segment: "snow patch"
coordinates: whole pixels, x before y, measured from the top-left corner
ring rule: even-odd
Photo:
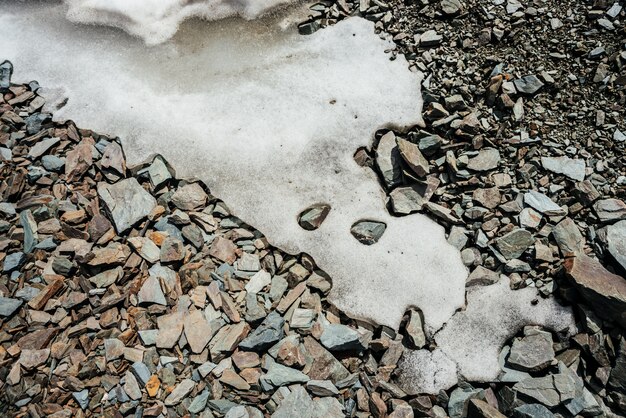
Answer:
[[[101,27],[75,26],[65,20],[63,5],[3,4],[0,19],[0,52],[15,63],[17,79],[37,79],[46,88],[65,88],[70,101],[55,116],[74,119],[79,126],[121,137],[129,164],[141,163],[151,154],[160,153],[173,165],[179,176],[200,178],[243,220],[260,229],[272,243],[292,253],[307,252],[334,279],[330,300],[350,315],[396,328],[409,305],[422,309],[428,334],[437,330],[464,304],[466,271],[458,251],[446,242],[443,228],[423,215],[392,218],[385,207],[384,195],[372,170],[359,167],[352,156],[359,147],[371,145],[374,131],[389,125],[402,127],[421,123],[420,75],[408,71],[408,62],[401,56],[392,61],[384,51],[393,47],[392,40],[375,35],[373,22],[355,17],[306,37],[276,27],[277,18],[248,21],[234,19],[214,22],[187,21],[169,42],[150,48],[121,32]],[[361,218],[382,221],[388,226],[377,244],[365,246],[351,236],[350,227]],[[313,203],[330,203],[331,211],[319,229],[309,232],[298,225],[298,214]]]
[[[67,17],[72,22],[113,26],[122,29],[131,34],[139,37],[149,44],[156,44],[164,42],[173,36],[182,22],[190,18],[197,17],[207,20],[217,20],[237,16],[247,19],[254,19],[275,8],[297,2],[297,0],[168,0],[64,0],[68,6]]]
[[[442,389],[447,389],[455,385],[458,379],[450,379],[451,367],[449,361],[456,365],[460,377],[467,381],[482,382],[496,382],[501,370],[498,359],[502,346],[526,325],[539,325],[556,332],[566,330],[571,334],[575,333],[575,321],[571,308],[562,306],[552,297],[545,299],[539,296],[536,289],[529,287],[515,291],[510,289],[510,281],[507,276],[502,276],[499,282],[489,286],[476,286],[467,290],[467,308],[455,314],[447,324],[434,337],[437,348],[431,353],[410,353],[401,363],[399,380],[404,390],[413,393],[428,393],[435,394]],[[436,376],[432,368],[438,368],[440,373],[447,378],[438,380],[429,379],[431,375]]]

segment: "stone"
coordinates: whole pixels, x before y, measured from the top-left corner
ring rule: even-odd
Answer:
[[[451,418],[460,418],[465,415],[466,406],[469,402],[469,400],[477,396],[480,391],[479,389],[474,389],[470,387],[459,387],[452,391],[449,397],[448,404],[448,413]]]
[[[553,228],[552,233],[563,256],[568,257],[574,256],[582,252],[585,242],[583,237],[575,222],[571,218],[567,217]]]
[[[159,330],[156,341],[156,346],[159,348],[171,349],[177,342],[183,330],[183,312],[175,312],[165,315],[158,316],[157,322]]]
[[[553,408],[577,396],[577,392],[582,392],[582,383],[573,378],[572,374],[578,378],[575,373],[567,370],[562,364],[559,366],[560,374],[553,374],[543,377],[533,377],[520,381],[513,386],[513,390],[524,396],[532,399],[550,408]]]
[[[146,391],[150,397],[156,397],[158,393],[158,391],[160,387],[160,381],[157,375],[155,374],[150,376],[148,380],[146,381],[145,386]]]
[[[325,204],[314,204],[301,212],[298,218],[299,225],[303,228],[307,230],[313,230],[318,229],[326,218],[331,209],[329,205]]]
[[[335,385],[329,380],[309,380],[306,384],[307,390],[313,395],[322,397],[335,396],[339,394],[339,392]]]
[[[82,410],[86,410],[88,408],[89,402],[89,391],[88,389],[84,389],[81,391],[75,392],[71,392],[73,397],[79,405]]]
[[[312,337],[308,336],[304,338],[303,343],[308,358],[307,363],[308,370],[307,374],[311,379],[320,380],[326,380],[330,379],[335,384],[349,376],[349,372],[342,363],[338,360],[327,350]]]
[[[160,257],[161,263],[165,264],[180,261],[185,257],[185,251],[184,246],[182,241],[174,237],[169,236],[165,239],[161,246]]]
[[[353,236],[360,242],[365,245],[372,245],[376,243],[380,239],[384,232],[386,228],[386,224],[382,222],[377,221],[363,220],[364,221],[359,221],[352,225],[350,231]]]
[[[127,240],[136,251],[137,251],[140,256],[150,263],[154,264],[159,261],[161,251],[157,245],[150,239],[145,237],[132,237]]]
[[[190,211],[198,209],[204,206],[207,202],[208,196],[202,187],[197,183],[191,183],[178,188],[172,196],[171,200],[174,205],[181,210]]]
[[[90,266],[96,266],[114,264],[123,264],[130,255],[130,248],[127,246],[117,242],[112,242],[103,248],[95,248],[92,250],[93,256],[88,263]]]
[[[116,268],[104,271],[94,276],[89,278],[89,281],[99,288],[104,288],[109,286],[117,281],[123,277],[124,272],[122,267],[116,267]]]
[[[454,15],[460,12],[463,8],[462,3],[458,0],[442,0],[440,3],[441,8],[444,14],[449,15]]]
[[[198,414],[203,411],[206,407],[209,398],[212,392],[205,390],[194,398],[188,407],[188,411],[192,414]],[[235,408],[233,408],[229,411],[231,411]]]
[[[515,408],[513,411],[513,418],[553,418],[554,416],[550,410],[544,406],[540,404],[525,404]]]
[[[601,196],[591,181],[585,180],[576,184],[573,193],[584,206],[587,207],[593,204],[596,200],[600,198]]]
[[[547,216],[562,216],[568,213],[560,207],[547,196],[537,191],[532,190],[524,194],[524,203],[530,206],[539,212]]]
[[[306,391],[302,386],[299,385],[294,387],[288,395],[284,399],[276,411],[272,414],[272,418],[291,418],[295,417],[308,418],[312,418],[316,416],[313,401]]]
[[[409,317],[405,328],[407,336],[413,347],[417,349],[422,348],[426,343],[426,336],[423,329],[423,317],[421,312],[417,310],[411,309],[409,312]]]
[[[309,376],[296,369],[284,366],[268,359],[271,363],[268,367],[267,372],[260,377],[260,381],[263,387],[268,384],[272,387],[277,387],[294,384],[295,383],[305,383],[310,380]]]
[[[393,212],[397,215],[407,215],[421,210],[425,201],[424,197],[421,195],[419,186],[410,186],[408,187],[396,187],[389,195]]]
[[[157,188],[172,178],[171,174],[165,162],[162,157],[158,156],[157,155],[148,169],[148,173],[151,183],[154,188]]]
[[[538,77],[534,75],[526,75],[526,76],[516,79],[513,82],[517,91],[522,93],[531,95],[534,94],[541,89],[544,85]]]
[[[475,190],[472,195],[472,199],[479,203],[483,206],[487,208],[492,209],[496,208],[500,204],[501,198],[501,193],[497,187],[490,188],[479,188]]]
[[[228,239],[219,236],[215,238],[211,244],[209,251],[209,255],[221,261],[229,264],[233,264],[237,257],[236,251],[237,247],[233,242]]]
[[[402,158],[415,174],[420,177],[424,177],[430,173],[428,160],[422,155],[418,145],[411,142],[405,139],[397,138],[397,144],[399,152]]]
[[[389,131],[381,137],[376,154],[376,164],[382,176],[384,183],[387,188],[392,188],[400,183],[402,176],[400,162],[401,157],[398,147],[397,147],[395,134],[391,131]]]
[[[626,280],[623,278],[610,272],[603,267],[600,262],[583,254],[580,254],[575,257],[566,259],[564,263],[567,275],[571,280],[581,295],[593,308],[598,315],[606,320],[618,322],[621,326],[626,326]]]
[[[0,89],[4,90],[8,89],[11,85],[11,78],[13,71],[13,66],[11,62],[5,59],[0,66]]]
[[[607,248],[612,257],[619,263],[624,271],[626,271],[626,220],[623,220],[607,227],[607,234],[606,238],[607,244]]]
[[[293,313],[290,322],[290,327],[293,329],[308,329],[312,327],[316,317],[316,312],[312,309],[308,309],[296,308]]]
[[[345,325],[339,324],[329,324],[324,326],[320,341],[324,346],[331,351],[338,351],[361,350],[364,348],[360,340],[360,334],[355,330]]]
[[[124,175],[126,172],[126,164],[121,146],[117,142],[113,141],[108,145],[106,147],[101,158],[100,163],[103,168],[108,168],[114,170],[121,175]]]
[[[242,349],[260,352],[265,350],[283,338],[284,334],[283,328],[284,320],[277,312],[273,311],[264,319],[262,323],[243,340],[238,346]]]
[[[528,248],[534,243],[534,239],[532,235],[529,231],[522,229],[516,229],[499,238],[495,242],[498,249],[505,258],[509,259],[519,258],[525,251]]]
[[[167,303],[158,278],[150,275],[146,279],[137,295],[139,304],[152,304],[167,305]]]
[[[194,310],[184,317],[184,328],[185,336],[190,347],[194,353],[201,353],[205,348],[213,336],[217,331],[206,319],[202,311],[198,310]]]
[[[54,155],[44,155],[41,159],[43,165],[46,170],[54,172],[60,172],[65,165],[65,159]]]
[[[250,293],[258,293],[262,291],[265,287],[271,284],[271,274],[264,270],[260,270],[253,275],[245,286],[246,291]]]
[[[43,364],[47,361],[50,356],[50,349],[25,349],[21,351],[19,359],[19,364],[23,367],[28,370],[33,369]]]
[[[26,255],[22,252],[16,252],[8,255],[4,258],[3,272],[6,273],[16,270],[22,267],[26,261]]]
[[[593,206],[594,210],[602,223],[610,223],[626,219],[626,205],[623,201],[618,199],[611,198],[597,201]]]
[[[508,361],[511,366],[519,370],[530,372],[538,372],[549,366],[554,360],[555,353],[553,349],[553,344],[552,335],[548,332],[533,329],[530,331],[526,332],[524,337],[513,341]]]
[[[53,137],[51,138],[47,138],[37,142],[34,146],[30,148],[28,155],[31,159],[36,159],[45,154],[48,150],[56,145],[60,142],[60,138]]]
[[[478,155],[468,160],[467,168],[471,170],[480,172],[487,171],[497,168],[501,158],[500,154],[498,150],[494,148],[484,148],[479,151]]]
[[[112,218],[116,229],[119,234],[124,232],[148,216],[157,205],[156,199],[140,186],[135,178],[129,178],[114,184],[109,184],[101,182],[97,185],[98,194],[107,207]]]
[[[236,372],[231,369],[225,369],[220,378],[221,382],[238,390],[245,391],[250,389],[250,385],[240,376]]]
[[[4,317],[8,317],[14,314],[22,304],[22,300],[4,297],[0,296],[0,316]]]
[[[619,343],[619,350],[617,354],[615,362],[615,366],[611,370],[608,382],[609,386],[618,390],[626,391],[626,339],[622,337]]]
[[[500,276],[498,273],[479,265],[472,271],[468,277],[466,282],[466,286],[476,286],[474,285],[482,286],[486,286],[499,282]]]
[[[521,227],[534,229],[538,228],[543,218],[541,214],[530,207],[526,207],[520,212],[519,217],[519,222]]]
[[[586,169],[585,161],[581,159],[573,159],[563,156],[561,157],[541,157],[542,166],[547,170],[558,174],[562,174],[573,180],[579,181],[583,181],[585,177],[585,167]]]
[[[165,400],[164,403],[167,406],[172,406],[177,404],[181,402],[191,391],[195,386],[194,380],[188,379],[184,379],[177,385]]]
[[[105,357],[107,361],[111,361],[119,358],[123,355],[125,346],[123,342],[116,338],[110,338],[104,340]]]
[[[419,36],[418,41],[419,39],[419,45],[423,47],[430,47],[439,45],[443,39],[442,35],[440,35],[434,30],[427,30]]]
[[[467,418],[506,418],[506,416],[485,401],[478,399],[470,399],[468,404],[467,411]]]

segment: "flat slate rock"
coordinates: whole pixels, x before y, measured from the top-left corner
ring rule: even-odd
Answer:
[[[608,250],[611,255],[621,266],[624,271],[626,271],[626,221],[620,221],[607,227],[607,236]]]
[[[118,233],[122,233],[148,216],[157,205],[156,199],[150,194],[139,184],[135,178],[129,178],[114,184],[100,182],[97,187],[99,195],[106,205],[113,220],[115,226]]]
[[[545,169],[558,174],[562,174],[573,180],[579,181],[583,181],[585,177],[585,167],[586,169],[585,161],[581,159],[573,159],[563,156],[561,157],[542,157],[541,160],[542,164]]]

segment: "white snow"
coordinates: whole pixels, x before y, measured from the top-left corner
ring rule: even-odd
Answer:
[[[170,39],[176,32],[180,24],[185,20],[193,17],[197,17],[207,20],[217,20],[235,16],[239,16],[248,19],[253,19],[277,7],[296,2],[295,0],[140,0],[64,0],[68,6],[67,17],[72,22],[104,25],[117,27],[143,39],[147,44],[158,44]]]
[[[515,291],[510,289],[510,280],[503,275],[498,283],[488,286],[476,286],[468,289],[466,309],[455,314],[451,319],[434,337],[437,347],[430,355],[413,353],[400,363],[400,381],[403,385],[403,389],[412,393],[428,393],[435,394],[441,389],[446,389],[456,384],[456,379],[449,378],[452,368],[448,362],[453,362],[458,370],[458,374],[467,381],[484,382],[496,381],[501,371],[498,358],[503,345],[526,325],[540,325],[552,331],[568,330],[570,334],[575,333],[575,322],[571,308],[559,305],[553,298],[545,299],[539,296],[536,289],[529,287]],[[436,372],[431,370],[435,364],[421,364],[425,361],[435,362],[440,364],[438,376],[446,376],[435,380],[429,378]]]
[[[392,47],[392,42],[375,34],[372,22],[357,17],[304,37],[294,29],[285,31],[275,26],[280,17],[249,21],[233,19],[213,22],[187,21],[172,40],[151,48],[117,30],[67,23],[63,6],[11,4],[0,16],[0,51],[15,64],[15,79],[35,79],[48,88],[64,87],[70,100],[55,116],[74,119],[79,126],[120,136],[130,164],[143,162],[152,154],[161,153],[183,177],[198,177],[242,219],[260,229],[272,243],[292,253],[307,252],[333,278],[332,301],[350,315],[396,328],[408,306],[417,306],[424,312],[427,332],[437,331],[464,302],[464,285],[467,272],[456,249],[446,243],[443,228],[424,216],[392,218],[385,209],[384,195],[372,171],[358,166],[352,156],[360,146],[370,146],[374,132],[384,126],[406,126],[421,123],[420,75],[410,72],[402,55],[392,62],[384,51]],[[376,245],[364,246],[350,234],[351,225],[362,218],[386,222],[386,231]],[[319,230],[307,232],[297,224],[298,213],[317,202],[329,203],[332,209]]]

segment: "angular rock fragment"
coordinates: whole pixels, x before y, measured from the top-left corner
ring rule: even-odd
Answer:
[[[354,224],[353,225],[350,230],[351,234],[360,242],[365,245],[371,245],[376,243],[380,239],[384,232],[386,228],[386,224],[382,222],[377,221],[363,220],[364,221],[359,221]]]
[[[547,216],[559,216],[566,215],[567,212],[560,207],[547,196],[537,191],[532,190],[524,194],[524,203],[530,206],[539,212]]]
[[[549,366],[554,360],[555,353],[553,349],[553,341],[550,333],[533,329],[527,329],[523,338],[514,340],[508,360],[509,364],[519,370],[530,372],[537,372],[542,370]]]
[[[389,195],[393,212],[398,215],[407,215],[421,210],[425,202],[425,200],[421,193],[421,187],[417,186],[412,186],[408,187],[396,187]]]
[[[564,257],[570,257],[582,252],[585,241],[578,227],[571,218],[566,218],[555,226],[552,233]]]
[[[401,179],[401,170],[400,161],[401,157],[397,146],[395,135],[391,130],[382,136],[378,145],[376,156],[376,163],[385,184],[387,188],[392,188],[400,183]]]
[[[156,199],[140,186],[135,178],[129,178],[114,184],[102,183],[98,183],[98,193],[100,197],[106,205],[112,218],[118,233],[122,233],[148,216],[157,205]]]
[[[320,227],[323,222],[330,211],[330,206],[326,204],[316,204],[309,207],[301,212],[298,218],[298,222],[301,227],[307,230],[314,230]]]
[[[624,271],[626,271],[626,221],[620,221],[607,227],[607,247],[610,254],[621,266]]]
[[[423,156],[417,144],[415,144],[405,139],[397,138],[397,144],[399,152],[402,158],[415,174],[420,177],[424,177],[430,173],[428,160]]]
[[[191,183],[177,189],[175,193],[172,196],[172,201],[179,209],[191,211],[203,207],[206,203],[208,196],[202,187],[197,183]]]
[[[364,348],[361,343],[360,338],[360,334],[355,330],[347,326],[340,324],[328,324],[330,325],[325,325],[320,339],[321,343],[328,349],[332,351],[360,350]]]
[[[534,94],[541,89],[544,85],[538,77],[534,75],[526,75],[526,76],[516,79],[513,82],[517,90],[522,93],[531,95]]]
[[[480,150],[477,156],[470,159],[467,166],[470,170],[482,172],[483,171],[488,171],[496,168],[501,160],[500,154],[498,150],[494,148],[487,148]]]
[[[589,302],[599,316],[610,321],[614,321],[626,327],[626,280],[619,276],[611,273],[602,266],[598,261],[583,254],[580,254],[575,257],[566,259],[564,263],[567,274],[583,297]]]
[[[541,161],[544,168],[552,172],[565,175],[573,180],[579,181],[583,181],[585,177],[585,168],[586,168],[584,160],[578,159],[571,159],[568,157],[542,157]]]
[[[612,199],[605,199],[597,201],[593,206],[594,209],[601,222],[610,223],[626,219],[626,204],[622,200],[616,199],[610,198]]]
[[[534,242],[534,238],[530,232],[523,229],[516,229],[501,237],[496,240],[496,245],[504,257],[511,259],[519,258]]]

